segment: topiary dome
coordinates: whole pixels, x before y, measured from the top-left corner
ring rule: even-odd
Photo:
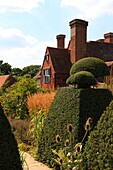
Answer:
[[[85,88],[86,87],[90,87],[92,85],[96,85],[97,83],[96,79],[95,78],[92,73],[85,71],[81,71],[79,72],[78,72],[72,75],[67,79],[66,83],[69,84],[75,84],[73,85],[77,84],[79,88],[80,87]]]
[[[97,77],[101,77],[109,75],[109,70],[105,62],[102,60],[98,58],[90,57],[85,58],[81,59],[74,64],[73,65],[70,70],[70,75],[72,75],[80,71],[86,71],[91,72],[97,79]]]

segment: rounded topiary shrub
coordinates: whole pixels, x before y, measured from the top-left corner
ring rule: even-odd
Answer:
[[[11,127],[8,121],[8,120],[4,114],[3,110],[0,104],[0,170],[22,170],[21,161],[20,162],[20,157],[17,146],[17,143],[13,134],[11,130]]]
[[[85,146],[83,156],[83,170],[89,170],[87,169],[94,170],[113,170],[113,101],[112,101],[106,111],[101,116],[96,128],[92,131],[88,141],[86,145]]]
[[[95,78],[92,73],[85,71],[81,71],[79,72],[78,72],[72,75],[67,79],[66,83],[68,84],[72,84],[76,85],[77,83],[78,87],[79,88],[86,88],[87,87],[88,88],[92,85],[96,85],[97,83],[97,82]]]
[[[81,59],[74,64],[73,65],[70,70],[70,75],[72,75],[80,71],[87,71],[92,73],[96,78],[105,76],[109,75],[109,70],[107,66],[104,61],[98,58],[90,57],[85,58]]]

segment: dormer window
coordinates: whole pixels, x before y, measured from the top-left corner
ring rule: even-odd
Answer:
[[[45,60],[48,61],[49,59],[49,55],[45,55]]]

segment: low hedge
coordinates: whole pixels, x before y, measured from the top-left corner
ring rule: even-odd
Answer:
[[[112,101],[107,109],[102,115],[100,118],[96,127],[95,130],[92,131],[89,139],[86,145],[85,146],[83,156],[83,165],[82,163],[83,170],[89,170],[87,169],[94,170],[112,170],[113,168],[113,101]]]
[[[11,127],[8,121],[8,120],[4,114],[3,110],[0,104],[0,169],[3,170],[22,170],[21,161],[20,162],[20,157],[17,146],[17,143],[13,134],[11,130]]]
[[[72,124],[74,128],[73,127],[72,136],[72,145],[74,146],[77,142],[81,141],[84,135],[85,130],[84,129],[85,124],[88,117],[91,117],[93,122],[93,126],[95,126],[100,117],[102,113],[106,108],[109,104],[112,98],[112,95],[110,91],[106,89],[77,89],[72,87],[68,87],[66,88],[62,88],[58,90],[52,104],[45,120],[44,125],[40,139],[39,147],[37,156],[38,160],[39,160],[50,165],[51,165],[52,159],[54,156],[52,153],[51,149],[59,149],[59,148],[64,146],[64,142],[67,138],[68,134],[67,130],[67,126],[68,124]],[[55,138],[57,134],[60,135],[61,139],[61,143],[56,143],[56,142]]]

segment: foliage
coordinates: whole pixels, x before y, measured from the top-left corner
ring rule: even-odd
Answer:
[[[64,140],[64,144],[63,148],[60,148],[57,152],[56,150],[52,150],[53,154],[54,154],[58,157],[52,159],[56,162],[56,166],[59,166],[61,170],[62,169],[70,170],[78,169],[80,170],[81,169],[82,153],[84,141],[87,135],[91,129],[91,125],[92,121],[90,117],[89,117],[87,121],[86,120],[85,129],[86,131],[82,140],[82,141],[78,143],[73,147],[71,141],[72,137],[72,133],[71,135],[73,128],[73,127],[70,123],[67,127],[68,132],[68,136],[66,140],[65,142]],[[56,137],[56,142],[59,142],[60,144],[60,137],[58,134]]]
[[[33,154],[35,158],[36,156],[36,154],[37,152],[40,139],[40,138],[42,131],[43,126],[45,118],[46,118],[46,114],[47,114],[45,111],[41,110],[37,113],[39,114],[35,114],[34,117],[32,114],[32,119],[30,121],[29,127],[28,136],[30,136],[31,143],[33,152],[32,154]]]
[[[78,72],[72,75],[67,79],[66,83],[69,84],[75,84],[73,85],[77,84],[79,88],[80,86],[80,88],[83,87],[81,88],[90,87],[92,85],[96,85],[97,83],[97,82],[94,76],[92,76],[94,75],[89,72],[85,71],[81,71],[79,72]]]
[[[70,70],[70,75],[72,75],[80,71],[87,71],[92,73],[95,77],[96,78],[105,76],[109,75],[109,70],[107,66],[104,61],[98,58],[91,57],[87,57],[87,58],[80,59],[80,60],[73,64],[73,65]]]
[[[22,70],[21,76],[22,74],[22,76],[26,74],[29,74],[31,77],[32,79],[37,73],[38,72],[39,72],[41,68],[41,66],[39,65],[31,65],[26,67],[25,66]]]
[[[112,101],[107,109],[102,115],[96,127],[92,132],[88,141],[85,147],[83,157],[83,169],[85,170],[89,169],[94,170],[112,170],[113,168],[113,101]]]
[[[19,68],[12,68],[11,73],[13,76],[20,76],[22,72],[23,71]]]
[[[4,111],[6,115],[11,117],[14,118],[18,118],[23,119],[27,117],[28,115],[28,110],[26,104],[27,96],[29,95],[37,92],[37,84],[35,79],[26,78],[22,78],[22,79],[11,86],[12,87],[7,88],[6,92],[1,95],[0,98],[0,102],[2,103],[4,110]]]
[[[23,76],[27,74],[28,75],[29,73],[30,78],[33,78],[37,73],[38,72],[40,71],[41,67],[40,65],[33,65],[27,66],[22,69],[18,68],[12,68],[12,66],[8,63],[4,63],[3,60],[0,60],[0,75],[4,75],[11,74],[14,76]]]
[[[44,92],[46,93],[40,92],[36,93],[32,95],[29,95],[27,98],[27,105],[30,115],[33,115],[40,110],[46,110],[46,113],[50,107],[51,104],[55,95],[55,92],[51,92],[53,91],[49,92]]]
[[[2,60],[0,63],[0,75],[6,75],[11,73],[11,69],[12,69],[10,64],[6,63],[2,63],[4,62]]]
[[[55,95],[55,92],[38,92],[40,93],[36,93],[32,95],[28,96],[27,101],[27,105],[30,116],[30,122],[29,131],[29,135],[31,138],[31,142],[33,147],[36,147],[36,153],[37,151],[37,146],[39,142],[42,130],[42,129],[44,122],[45,119],[47,115],[48,109],[49,109],[53,99]]]
[[[22,143],[29,144],[30,143],[30,139],[28,139],[28,135],[29,125],[29,121],[25,120],[20,120],[19,118],[19,120],[8,118],[9,121],[11,125],[12,129],[13,132],[15,136],[17,141]]]
[[[85,123],[88,118],[88,117],[92,117],[93,122],[93,126],[95,126],[100,117],[102,113],[106,108],[109,104],[112,98],[112,95],[110,91],[106,89],[78,89],[70,87],[66,88],[62,88],[58,90],[49,110],[49,111],[45,120],[40,139],[39,145],[39,149],[37,154],[37,158],[41,161],[45,163],[45,162],[51,166],[52,162],[51,161],[52,154],[51,149],[54,149],[59,150],[63,145],[62,141],[61,144],[62,145],[56,144],[55,137],[58,133],[60,137],[60,138],[64,140],[66,140],[68,134],[67,133],[66,128],[67,124],[72,124],[74,128],[72,134],[72,145],[73,147],[75,143],[77,143],[81,141],[84,134],[84,127]]]
[[[26,166],[26,170],[29,170],[29,168],[25,158],[25,153],[23,151],[19,151],[20,155],[20,158],[23,169],[25,164]]]
[[[17,146],[17,143],[13,134],[11,130],[11,129],[10,125],[5,115],[4,114],[2,107],[0,105],[0,169],[3,170],[12,170],[10,169],[17,170],[22,170],[20,159],[20,157]]]

